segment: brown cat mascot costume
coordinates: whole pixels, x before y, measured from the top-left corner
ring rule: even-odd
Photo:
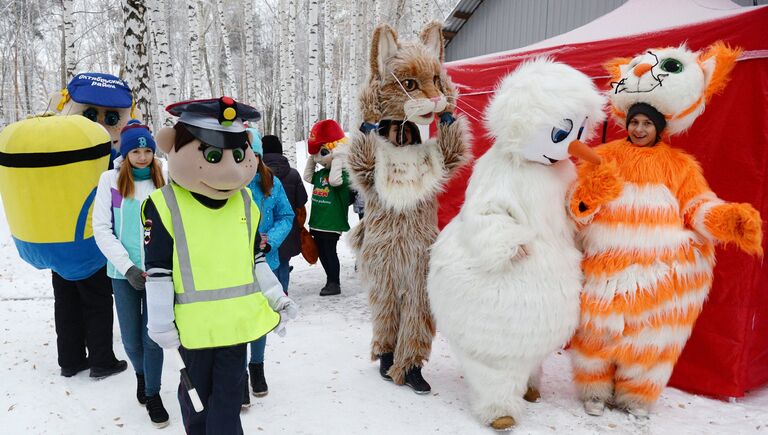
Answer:
[[[351,246],[357,252],[362,280],[368,287],[373,321],[372,360],[380,359],[380,376],[399,385],[407,384],[420,394],[429,393],[430,387],[421,374],[421,367],[429,355],[435,328],[428,302],[426,287],[429,250],[438,233],[436,196],[448,179],[468,158],[465,122],[452,116],[455,105],[456,91],[442,67],[444,59],[443,40],[440,22],[432,22],[423,29],[418,42],[401,42],[390,25],[380,25],[374,30],[371,47],[369,84],[362,91],[360,99],[364,122],[350,144],[347,163],[353,185],[365,198],[365,219],[351,232]],[[439,118],[436,138],[421,142],[415,123],[426,125],[431,123],[437,113]]]

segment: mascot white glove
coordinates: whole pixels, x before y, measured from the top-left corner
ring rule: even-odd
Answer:
[[[147,312],[148,322],[147,320],[148,336],[163,349],[177,349],[180,345],[179,334],[175,324],[174,308],[175,294],[172,281],[169,277],[157,278],[149,277],[146,283]]]
[[[299,311],[298,306],[293,300],[286,296],[279,281],[270,268],[265,259],[263,253],[258,253],[255,258],[254,273],[256,279],[261,289],[271,308],[281,316],[280,322],[275,329],[275,333],[282,337],[286,334],[285,325],[289,319],[295,319],[298,315]]]

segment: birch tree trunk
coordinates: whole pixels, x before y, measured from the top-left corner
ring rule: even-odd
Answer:
[[[229,96],[233,96],[233,83],[235,83],[235,77],[230,46],[230,42],[224,10],[223,0],[215,0],[218,24],[218,28],[221,34],[220,36],[224,51],[224,67],[226,77],[221,79],[222,87],[224,93]]]
[[[147,51],[147,35],[145,17],[146,8],[143,0],[124,0],[123,4],[124,26],[124,42],[126,62],[126,78],[134,93],[136,101],[136,106],[144,116],[144,121],[147,125],[154,126],[153,109],[151,104],[150,73],[149,57]]]
[[[189,45],[189,52],[191,74],[190,77],[191,93],[190,97],[193,99],[199,99],[204,97],[204,92],[202,86],[203,71],[202,70],[201,52],[200,35],[196,30],[199,30],[199,24],[197,2],[196,0],[187,0]]]
[[[285,155],[294,168],[296,164],[296,152],[295,148],[296,134],[295,130],[296,118],[295,89],[295,36],[296,4],[295,0],[280,0],[281,12],[277,15],[284,20],[281,24],[281,76],[280,80],[281,88],[281,115],[282,127],[281,138]]]
[[[166,21],[162,15],[160,8],[160,0],[147,0],[147,16],[152,35],[154,51],[152,51],[154,63],[152,69],[154,73],[155,83],[155,87],[157,95],[157,104],[155,105],[158,109],[157,118],[159,125],[171,126],[174,118],[163,109],[164,106],[177,101],[177,91],[173,75],[173,65],[171,61],[169,49],[168,26]]]
[[[251,105],[262,103],[257,100],[257,77],[252,69],[256,59],[255,50],[257,44],[254,35],[254,23],[256,17],[252,7],[252,0],[244,2],[243,14],[245,21],[245,44],[243,64],[243,74],[245,82],[245,100]]]
[[[318,29],[318,8],[319,10],[318,0],[309,0],[309,12],[308,25],[309,35],[308,58],[308,110],[309,114],[308,125],[314,125],[319,119],[319,106],[318,95],[320,90],[319,86],[320,76],[319,62]]]
[[[349,18],[351,33],[348,43],[348,60],[346,68],[349,74],[346,88],[345,90],[346,94],[344,112],[344,120],[343,125],[345,129],[351,129],[351,124],[355,122],[357,118],[355,115],[357,108],[358,85],[359,81],[358,76],[359,70],[356,64],[360,56],[359,49],[359,40],[361,36],[361,29],[358,17],[361,5],[357,2],[351,2],[349,13]]]
[[[64,56],[63,61],[64,68],[62,80],[62,89],[64,88],[70,79],[74,76],[77,65],[75,48],[74,44],[75,40],[75,34],[74,23],[72,15],[73,5],[73,0],[62,0],[63,16],[63,43],[64,47],[63,52]]]
[[[336,115],[335,106],[337,99],[334,91],[335,83],[342,71],[338,66],[336,62],[338,52],[338,48],[336,42],[337,29],[335,24],[336,20],[335,0],[325,0],[323,10],[323,35],[324,65],[323,69],[324,79],[324,93],[325,115],[328,118],[335,118]]]

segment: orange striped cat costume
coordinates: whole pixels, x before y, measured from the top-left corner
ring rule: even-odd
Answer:
[[[581,164],[568,207],[579,226],[584,252],[583,266],[585,283],[581,298],[580,325],[572,341],[571,351],[575,381],[588,413],[599,416],[606,401],[637,415],[646,415],[651,405],[658,399],[689,336],[711,286],[714,261],[714,242],[733,243],[746,252],[762,255],[762,223],[758,212],[749,204],[725,203],[711,191],[696,160],[691,156],[661,141],[654,146],[640,147],[623,138],[595,148],[603,160],[600,165]],[[641,102],[653,105],[668,119],[667,135],[686,129],[700,113],[713,88],[720,89],[739,52],[718,44],[704,54],[692,53],[684,47],[650,51],[632,60],[616,64],[614,74],[615,93],[611,96],[614,114],[623,115],[631,104]],[[700,78],[703,95],[685,95],[664,65],[670,58],[679,64],[667,63],[668,70],[698,70],[683,79],[689,84]]]

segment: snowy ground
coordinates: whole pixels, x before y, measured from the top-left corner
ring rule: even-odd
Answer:
[[[246,433],[285,434],[491,434],[469,414],[468,392],[462,372],[445,339],[438,333],[424,374],[433,387],[432,395],[418,396],[405,387],[398,387],[379,378],[376,365],[369,360],[370,325],[366,294],[354,272],[354,258],[341,240],[342,295],[323,299],[317,295],[325,277],[320,265],[310,266],[300,258],[295,259],[290,294],[301,306],[300,318],[289,324],[286,338],[269,335],[265,368],[271,393],[265,398],[255,399],[253,407],[241,415]],[[0,434],[140,434],[153,433],[146,412],[135,400],[135,378],[131,370],[101,381],[92,381],[85,371],[70,379],[59,376],[56,354],[50,271],[37,271],[20,260],[11,239],[4,214],[0,212],[0,403]],[[523,434],[735,434],[768,433],[768,388],[732,403],[713,400],[666,388],[649,421],[639,421],[615,410],[599,418],[586,416],[576,398],[567,355],[557,352],[545,362],[541,403],[527,405],[527,414],[514,433]],[[171,417],[171,425],[161,433],[184,433],[175,394],[179,376],[170,360],[166,360],[161,394]],[[113,345],[118,357],[125,359],[116,320]]]

